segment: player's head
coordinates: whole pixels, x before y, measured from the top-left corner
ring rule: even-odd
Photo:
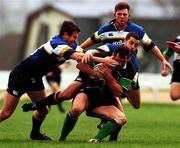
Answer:
[[[124,40],[123,44],[129,48],[131,52],[136,52],[137,51],[137,47],[138,47],[140,43],[140,39],[138,35],[137,34],[133,32],[129,32]]]
[[[129,61],[130,57],[130,49],[126,46],[122,44],[122,45],[117,46],[113,53],[113,56],[112,56],[114,60],[115,60],[119,63],[118,67],[122,67]]]
[[[76,42],[77,39],[79,35],[80,31],[79,27],[71,21],[64,21],[61,27],[60,32],[61,33],[59,33],[62,38],[67,42],[70,44],[74,44],[72,43]]]
[[[130,14],[130,7],[128,3],[126,2],[120,2],[115,5],[114,13],[114,17],[116,21],[116,24],[120,26],[125,26],[129,20]]]

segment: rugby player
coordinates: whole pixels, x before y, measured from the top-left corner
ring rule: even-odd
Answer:
[[[170,92],[170,96],[173,101],[175,101],[179,99],[180,99],[180,90],[179,92],[180,88],[180,36],[177,36],[176,39],[171,42],[169,40],[167,43],[168,47],[166,49],[163,53],[167,60],[171,59],[169,58],[173,56],[174,56],[173,67],[174,68],[173,71],[171,81]],[[163,74],[164,76],[168,75],[169,72],[166,69],[164,72],[163,70]]]
[[[135,70],[131,62],[127,63],[130,57],[130,50],[124,45],[120,45],[115,48],[112,57],[113,59],[118,61],[119,65],[117,67],[113,68],[103,64],[99,66],[93,66],[94,71],[90,69],[89,65],[85,65],[84,63],[78,63],[77,67],[83,72],[89,74],[89,78],[86,78],[86,83],[79,93],[74,98],[71,111],[67,114],[61,133],[60,139],[58,140],[65,141],[68,135],[73,129],[79,116],[82,112],[86,110],[86,114],[89,116],[103,118],[108,120],[104,125],[99,131],[97,135],[94,138],[90,139],[90,142],[98,142],[107,136],[115,132],[119,132],[121,128],[126,122],[126,118],[121,104],[118,98],[123,94],[123,91],[128,90],[135,75]],[[123,83],[122,79],[123,80],[129,80],[130,83]],[[100,75],[103,77],[93,77],[90,75]]]
[[[172,72],[172,68],[171,66],[164,57],[159,49],[155,44],[148,36],[144,30],[143,27],[136,24],[130,21],[130,7],[128,3],[126,2],[120,2],[115,5],[114,14],[114,19],[108,23],[99,28],[94,34],[83,42],[80,46],[85,49],[85,48],[89,47],[94,44],[98,43],[102,43],[104,44],[108,43],[117,44],[121,44],[129,32],[133,32],[137,33],[140,38],[141,43],[144,50],[146,51],[150,51],[161,61],[162,65],[162,70],[168,69]],[[133,107],[137,109],[140,108],[141,103],[140,98],[139,84],[138,87],[132,91],[128,93],[128,97],[132,99],[129,100],[136,100],[134,104],[133,103]],[[139,72],[139,67],[137,64],[137,69]],[[134,56],[137,58],[136,53]],[[138,79],[138,74],[137,77]]]
[[[65,21],[62,25],[59,34],[55,36],[50,40],[46,43],[40,47],[32,54],[17,65],[14,68],[11,72],[9,76],[8,86],[7,91],[5,97],[3,106],[0,112],[0,122],[8,118],[12,115],[15,110],[20,98],[22,94],[27,93],[27,94],[33,102],[37,102],[45,98],[45,94],[43,82],[42,77],[52,70],[55,67],[63,63],[69,59],[73,59],[77,61],[81,60],[84,54],[80,52],[76,52],[83,50],[75,43],[81,30],[73,22],[69,21]],[[49,137],[40,133],[40,128],[43,121],[45,117],[48,112],[48,106],[43,106],[35,111],[32,120],[32,130],[30,136],[31,139],[36,140],[49,140]],[[106,59],[95,57],[91,57],[91,60],[99,62],[108,62],[107,57]],[[110,64],[114,60],[110,59]]]

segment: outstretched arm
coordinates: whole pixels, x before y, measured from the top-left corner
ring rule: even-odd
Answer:
[[[162,71],[169,69],[169,70],[171,73],[173,69],[172,68],[172,67],[165,58],[162,54],[160,50],[156,45],[152,50],[151,48],[151,50],[156,57],[161,61],[162,65]]]
[[[84,73],[85,73],[98,79],[102,77],[102,76],[99,72],[95,71],[87,64],[81,62],[77,64],[76,67],[81,71]]]
[[[92,61],[93,62],[104,63],[108,65],[116,67],[114,66],[118,65],[118,62],[117,61],[112,59],[111,57],[106,57],[104,58],[98,57],[91,55],[90,54],[89,60],[91,61],[87,61],[83,62],[86,63]],[[73,59],[79,62],[83,59],[84,54],[83,53],[75,52],[74,53],[70,55],[70,59]]]
[[[84,49],[89,47],[94,44],[94,43],[91,38],[89,38],[85,40],[80,46],[80,47]]]

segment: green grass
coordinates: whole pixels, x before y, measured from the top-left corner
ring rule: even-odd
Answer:
[[[140,110],[136,110],[127,104],[124,105],[124,107],[128,121],[128,122],[123,128],[119,136],[118,142],[114,143],[109,143],[107,137],[102,144],[91,144],[87,142],[89,138],[93,137],[98,131],[96,127],[99,122],[99,120],[95,118],[91,118],[87,117],[83,113],[80,117],[73,131],[68,137],[67,141],[63,142],[58,142],[58,140],[63,123],[66,114],[59,113],[56,106],[51,108],[51,110],[42,126],[42,131],[47,133],[51,137],[53,138],[53,141],[31,141],[29,138],[29,134],[31,130],[31,124],[32,112],[24,113],[21,110],[21,105],[28,100],[21,101],[12,117],[4,122],[0,123],[0,148],[17,148],[21,147],[26,148],[26,147],[51,148],[61,147],[62,148],[79,148],[94,147],[103,148],[109,147],[116,148],[114,147],[122,148],[126,147],[127,148],[147,148],[171,148],[180,147],[180,106],[172,104],[143,104]],[[67,111],[70,109],[70,103],[68,102],[63,103]],[[0,109],[2,106],[2,101],[0,101]]]

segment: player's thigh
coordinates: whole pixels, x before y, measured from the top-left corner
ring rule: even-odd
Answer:
[[[89,105],[88,96],[84,93],[80,92],[82,93],[78,93],[74,99],[73,102],[72,109],[78,108],[84,111],[88,106]]]
[[[43,90],[39,91],[28,91],[27,93],[30,98],[33,102],[37,102],[45,98],[46,96],[45,91]]]
[[[124,112],[124,110],[119,97],[116,97],[114,102],[114,106],[118,108],[121,112]]]
[[[170,95],[173,100],[173,98],[176,99],[180,98],[180,83],[178,82],[174,82],[172,83],[171,84],[170,91]]]
[[[5,95],[4,103],[2,108],[1,112],[2,114],[6,113],[4,114],[9,114],[9,115],[13,113],[16,108],[19,101],[19,98],[15,96],[14,96],[7,92]]]
[[[59,92],[58,98],[67,99],[72,99],[70,98],[74,97],[75,94],[79,91],[83,84],[81,82],[77,81],[73,81],[65,90],[60,93]]]
[[[53,92],[58,92],[60,90],[59,85],[57,82],[52,82],[51,81],[50,86]]]

